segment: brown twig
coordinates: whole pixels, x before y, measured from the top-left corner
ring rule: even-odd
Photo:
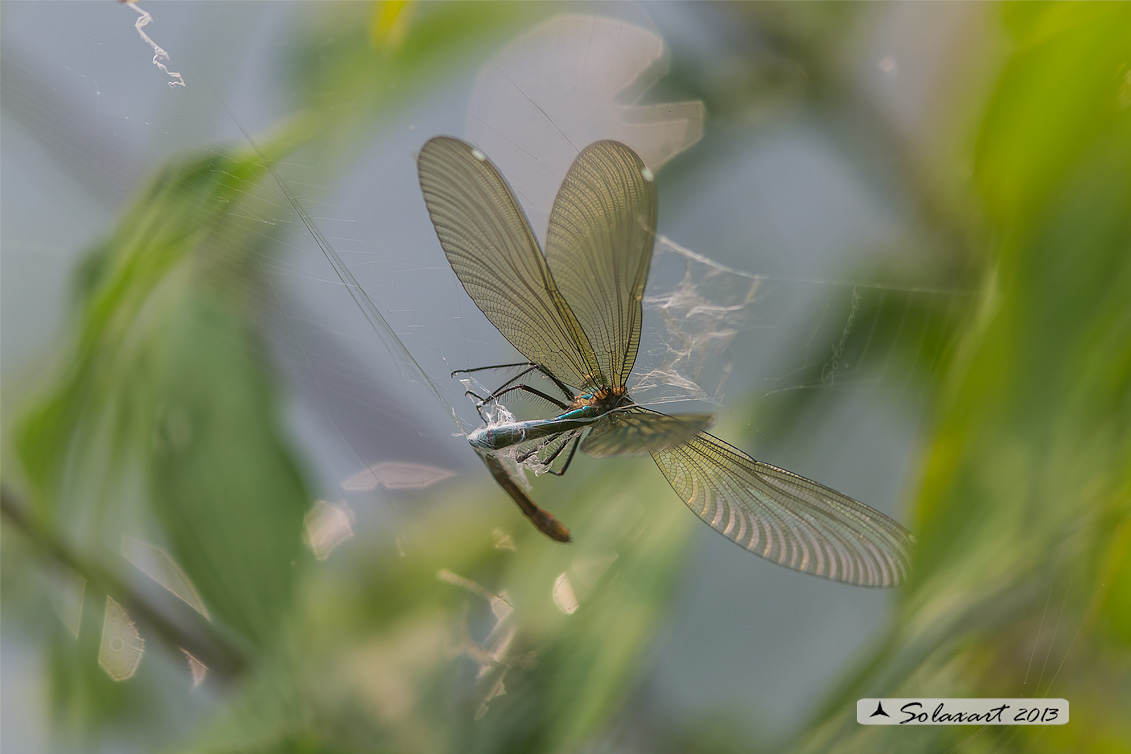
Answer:
[[[246,670],[248,660],[244,653],[218,634],[213,626],[194,614],[185,613],[174,620],[128,585],[116,574],[96,563],[84,559],[27,513],[27,507],[7,485],[0,483],[0,511],[6,524],[19,531],[48,558],[80,575],[96,589],[111,596],[125,608],[133,619],[158,637],[172,649],[186,651],[207,667],[210,676],[226,681],[234,680]]]

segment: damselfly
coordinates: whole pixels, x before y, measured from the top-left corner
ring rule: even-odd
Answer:
[[[539,529],[556,540],[569,542],[569,532],[558,520],[535,504],[507,471],[498,454],[516,448],[520,461],[535,457],[554,473],[564,473],[579,446],[589,456],[649,453],[678,496],[711,528],[753,553],[790,568],[826,578],[869,587],[892,587],[906,579],[913,537],[905,528],[880,512],[823,485],[754,458],[704,431],[712,418],[707,414],[668,415],[634,404],[625,387],[636,359],[640,340],[643,295],[651,259],[657,219],[657,196],[652,173],[632,149],[616,141],[599,141],[583,149],[570,168],[552,206],[544,253],[505,179],[481,151],[453,137],[436,137],[424,144],[418,159],[419,177],[427,208],[448,261],[471,299],[527,361],[523,372],[489,395],[479,397],[481,407],[511,391],[523,391],[555,404],[562,412],[553,418],[488,424],[467,437],[497,481]],[[562,396],[562,400],[525,382],[526,376],[541,372]]]

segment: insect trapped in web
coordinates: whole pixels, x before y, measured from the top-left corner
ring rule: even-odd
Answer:
[[[556,406],[562,412],[552,418],[493,423],[472,432],[467,438],[497,481],[538,528],[556,541],[570,541],[568,529],[534,502],[509,474],[499,454],[514,451],[519,462],[535,458],[554,474],[565,474],[578,448],[594,457],[649,454],[681,500],[703,521],[730,540],[761,557],[802,572],[859,586],[891,587],[906,580],[914,538],[904,527],[880,512],[830,488],[754,458],[705,431],[712,418],[706,414],[667,415],[635,404],[626,387],[639,350],[644,291],[653,250],[658,209],[654,175],[632,149],[616,141],[597,141],[582,150],[567,173],[551,209],[544,252],[506,181],[481,150],[452,137],[436,137],[424,144],[418,159],[420,184],[431,220],[451,267],[474,303],[526,360],[523,371],[486,396],[477,396],[480,408],[511,392],[524,392]],[[535,372],[545,376],[561,395],[552,395],[523,381]]]

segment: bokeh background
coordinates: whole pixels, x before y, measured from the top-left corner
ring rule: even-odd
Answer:
[[[2,4],[2,749],[20,752],[563,751],[1131,751],[1131,7],[1123,3],[154,3],[141,33],[169,54],[160,70],[136,25],[140,8],[112,2]],[[773,463],[822,481],[901,519],[921,543],[908,585],[894,591],[865,591],[800,575],[753,558],[707,529],[680,504],[648,459],[578,459],[565,478],[532,479],[532,495],[573,531],[575,543],[558,546],[531,529],[469,451],[460,431],[475,424],[452,370],[513,359],[514,353],[464,295],[439,250],[416,183],[414,155],[427,137],[509,135],[490,150],[534,216],[582,139],[614,136],[588,105],[547,112],[545,103],[616,103],[625,129],[641,111],[682,124],[687,143],[659,170],[660,233],[646,310],[640,374],[688,377],[692,388],[661,397],[717,413],[716,433]],[[859,696],[1066,697],[1072,723],[1061,727],[864,728],[854,722]],[[520,41],[563,11],[632,26],[663,41],[635,87],[607,62],[628,49],[564,36],[550,65],[538,56],[551,46]],[[545,119],[482,105],[474,90],[484,70],[511,82]]]

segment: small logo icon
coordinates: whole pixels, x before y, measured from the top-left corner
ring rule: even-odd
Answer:
[[[887,712],[883,709],[882,705],[882,701],[877,700],[877,709],[868,717],[878,717],[876,716],[890,717]]]

